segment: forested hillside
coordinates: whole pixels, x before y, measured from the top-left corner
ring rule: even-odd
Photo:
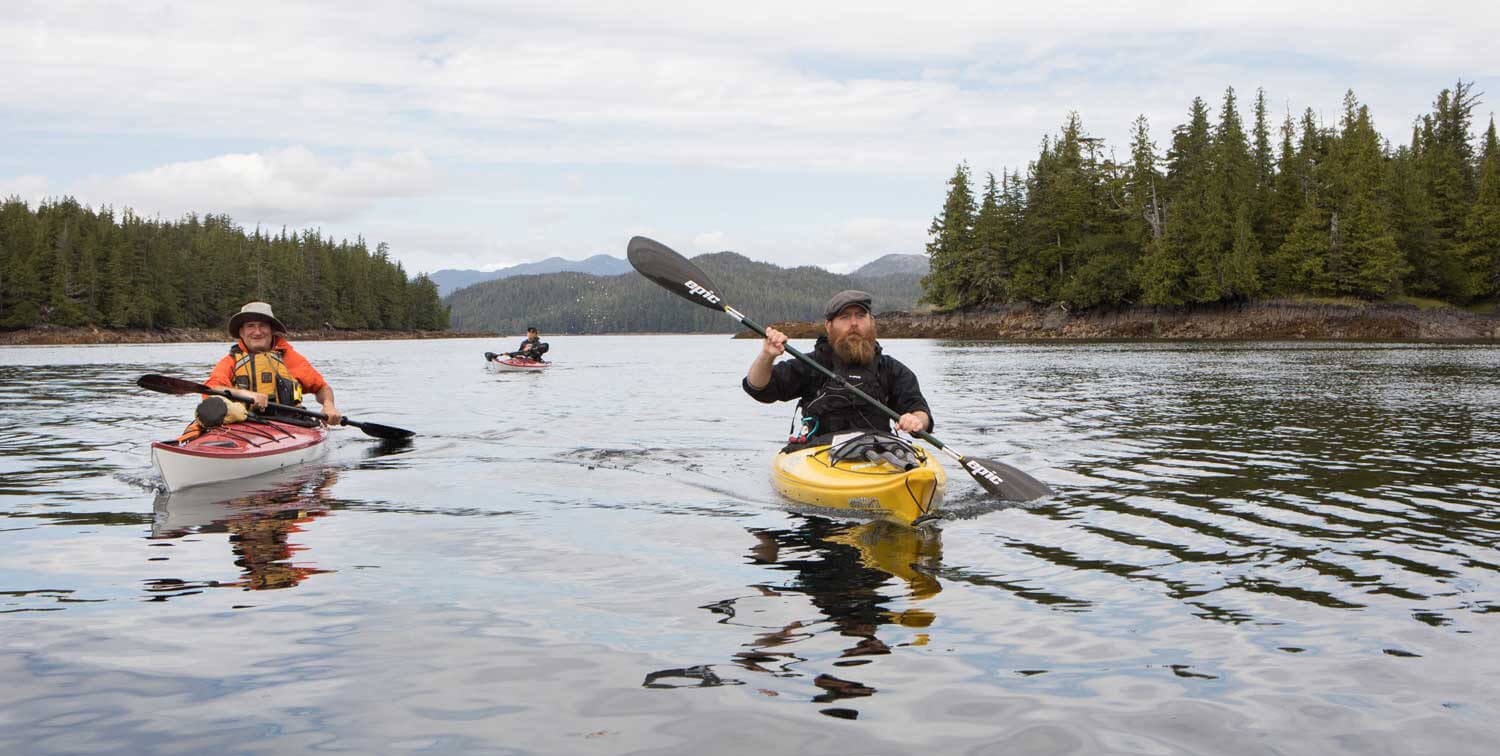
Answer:
[[[363,240],[336,242],[311,230],[267,236],[258,230],[248,234],[225,215],[188,216],[177,222],[146,219],[126,210],[117,215],[107,207],[96,212],[70,199],[45,202],[35,209],[12,197],[0,205],[0,329],[51,326],[97,326],[119,328],[218,328],[248,300],[268,301],[288,328],[335,328],[390,330],[444,330],[449,321],[434,284],[424,275],[411,280],[383,243],[371,254]]]
[[[430,277],[438,287],[440,297],[445,297],[457,290],[477,283],[520,275],[530,275],[572,271],[604,276],[623,274],[632,270],[626,259],[603,254],[597,254],[583,260],[574,261],[558,257],[551,257],[538,262],[520,264],[494,271],[444,269],[432,273]]]
[[[466,331],[492,330],[516,335],[532,324],[545,333],[681,332],[730,333],[743,329],[723,314],[692,305],[633,272],[624,275],[604,277],[575,273],[519,276],[473,285],[448,297],[454,327]],[[751,260],[730,251],[697,256],[694,260],[725,292],[731,304],[750,318],[763,322],[787,319],[822,320],[822,307],[831,295],[842,289],[855,288],[871,292],[877,312],[911,309],[920,293],[918,274],[896,274],[867,278],[838,275],[817,267],[784,268]]]
[[[1202,98],[1192,101],[1186,123],[1174,127],[1161,151],[1144,117],[1137,119],[1127,155],[1120,159],[1100,139],[1089,137],[1075,112],[1026,170],[987,176],[977,200],[967,166],[960,163],[950,181],[945,204],[931,225],[925,300],[946,308],[1029,302],[1090,306],[1208,304],[1287,296],[1350,297],[1378,300],[1410,295],[1464,304],[1500,297],[1500,154],[1493,117],[1477,148],[1470,128],[1479,94],[1463,81],[1437,95],[1432,112],[1414,120],[1408,142],[1394,147],[1379,135],[1369,109],[1348,92],[1336,124],[1323,123],[1312,109],[1273,124],[1265,92],[1257,92],[1248,129],[1242,121],[1236,92],[1228,88],[1214,118]]]

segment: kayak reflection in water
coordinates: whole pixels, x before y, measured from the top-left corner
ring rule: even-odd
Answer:
[[[330,572],[297,559],[307,549],[292,542],[293,534],[303,532],[303,526],[330,513],[335,506],[328,493],[336,477],[335,470],[323,470],[312,476],[306,474],[252,494],[228,494],[234,486],[206,486],[158,496],[156,502],[151,540],[168,541],[192,534],[227,533],[235,565],[243,570],[240,579],[232,582],[178,578],[159,578],[147,581],[146,590],[158,601],[200,592],[205,588],[237,587],[246,590],[267,590],[293,587],[311,576]]]
[[[748,553],[751,563],[794,573],[786,584],[753,584],[756,594],[723,600],[701,607],[722,616],[721,623],[754,629],[754,639],[733,655],[733,663],[742,669],[782,678],[805,678],[804,666],[820,664],[830,657],[818,649],[830,626],[841,637],[854,640],[834,656],[829,665],[846,669],[875,661],[871,658],[893,653],[892,646],[876,635],[885,624],[918,629],[929,627],[936,616],[921,609],[892,610],[889,605],[902,599],[919,601],[937,594],[942,587],[933,574],[941,565],[940,531],[932,528],[912,528],[883,519],[862,523],[838,523],[819,517],[803,517],[799,526],[790,530],[750,528],[757,541]],[[649,688],[706,687],[747,684],[742,680],[723,677],[711,664],[653,671],[642,684]],[[819,690],[809,700],[820,703],[872,696],[877,688],[822,671],[811,680]],[[820,615],[762,627],[745,623],[744,618],[782,614],[794,608],[788,596],[806,595]],[[917,632],[896,646],[927,644],[927,634]],[[845,708],[824,709],[827,715],[852,719],[858,712]],[[884,587],[904,583],[905,593],[895,593]],[[772,599],[777,605],[768,609],[763,600]],[[782,693],[762,689],[768,696]]]

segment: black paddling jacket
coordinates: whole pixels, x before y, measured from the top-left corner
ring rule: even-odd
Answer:
[[[770,381],[758,391],[749,385],[748,378],[742,379],[742,387],[751,397],[764,404],[798,399],[804,417],[818,420],[815,433],[820,434],[853,430],[888,430],[891,422],[886,415],[800,360],[791,359],[773,365]],[[921,410],[932,417],[932,413],[920,390],[918,379],[912,371],[894,358],[884,355],[877,343],[874,369],[848,366],[836,359],[826,336],[818,338],[810,357],[900,414]],[[927,430],[936,426],[934,419]]]

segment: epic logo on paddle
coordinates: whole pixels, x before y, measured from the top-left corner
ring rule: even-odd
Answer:
[[[713,304],[720,304],[721,298],[713,292],[689,279],[685,284],[691,294],[697,296],[701,297]]]
[[[997,486],[1001,485],[1005,482],[996,473],[973,460],[966,460],[964,463],[965,467],[973,474],[982,477]]]

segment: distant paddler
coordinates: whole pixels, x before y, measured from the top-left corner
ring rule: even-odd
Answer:
[[[486,368],[492,372],[520,371],[539,372],[553,364],[542,358],[549,349],[549,344],[541,341],[536,327],[528,327],[526,336],[515,351],[501,353],[485,352]]]
[[[514,357],[535,361],[543,361],[543,356],[550,348],[546,342],[540,341],[538,329],[534,327],[528,327],[525,337],[516,351],[510,354]]]

